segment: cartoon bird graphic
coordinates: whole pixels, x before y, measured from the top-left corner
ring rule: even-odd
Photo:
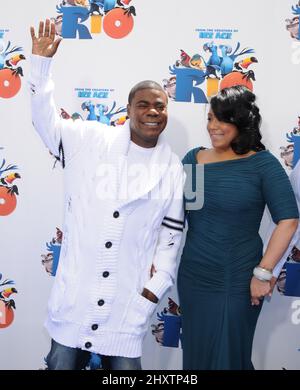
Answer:
[[[131,0],[117,0],[118,7],[124,9],[124,14],[127,14],[128,16],[132,15],[136,16],[136,11],[134,6],[130,6],[129,3],[130,5]]]
[[[97,14],[102,16],[103,15],[104,1],[105,0],[89,0],[90,7],[89,12],[90,15],[95,15]]]
[[[5,61],[5,63],[7,67],[11,68],[17,65],[21,60],[25,60],[27,58],[22,54],[19,54],[15,55],[9,59]]]
[[[60,114],[61,118],[66,119],[66,120],[71,118],[71,116],[68,112],[63,109],[65,108],[60,108],[61,112]]]
[[[14,293],[18,293],[18,291],[13,287],[9,287],[11,288],[6,288],[6,289],[0,292],[0,299],[4,300],[5,301]]]
[[[244,73],[242,78],[248,80],[246,81],[251,80],[256,81],[255,75],[254,71],[250,70],[248,72]]]
[[[251,54],[255,51],[254,50],[250,48],[246,48],[242,49],[239,53],[238,51],[240,47],[240,42],[238,42],[236,47],[233,53],[232,54],[232,49],[230,46],[226,45],[219,45],[222,55],[222,60],[220,65],[222,78],[231,72],[232,72],[236,58],[247,54]]]
[[[1,281],[0,286],[15,284],[15,283],[14,281],[10,279],[6,279],[1,282],[2,278],[2,274],[0,272],[0,283]]]
[[[13,181],[16,179],[21,178],[21,177],[18,173],[14,173],[6,176],[5,177],[0,179],[0,188],[4,189],[5,187],[5,191],[12,196],[16,194],[17,195],[19,195],[18,187],[15,185],[13,185]]]
[[[78,6],[87,7],[87,1],[85,0],[63,0],[62,3],[63,6],[67,6],[65,5],[72,6]]]
[[[7,69],[11,69],[13,74],[15,75],[19,75],[23,77],[23,71],[22,67],[16,65],[22,60],[24,60],[26,59],[24,55],[22,54],[18,54],[5,61],[5,64]]]
[[[154,324],[151,325],[152,330],[151,331],[152,335],[154,335],[156,342],[160,344],[161,345],[163,345],[164,331],[164,324],[165,323],[161,322],[156,325]]]
[[[4,172],[5,172],[13,170],[17,170],[19,168],[15,165],[8,164],[10,165],[8,165],[4,168],[6,161],[4,158],[0,166],[0,178],[1,176]],[[0,279],[1,281],[1,277]]]
[[[56,232],[55,243],[60,244],[62,244],[63,234],[63,233],[57,226],[56,228]]]
[[[180,49],[181,54],[180,55],[180,60],[178,61],[176,61],[176,66],[183,65],[181,66],[187,67],[191,67],[190,64],[191,57],[187,54],[184,50]]]
[[[71,116],[71,118],[73,121],[81,119],[79,120],[83,120],[83,118],[78,112],[74,112]]]
[[[168,298],[168,308],[165,308],[164,313],[166,313],[168,312],[172,314],[177,316],[181,314],[180,311],[180,306],[173,300],[169,297]]]
[[[18,293],[18,291],[13,287],[9,287],[11,288],[6,288],[6,289],[0,292],[0,301],[3,301],[5,305],[8,309],[12,309],[10,308],[16,309],[15,301],[13,299],[9,299],[9,297],[13,294]]]
[[[18,173],[14,173],[9,175],[8,175],[1,179],[0,181],[2,184],[2,185],[6,186],[10,186],[16,178],[17,179],[21,178],[21,177]]]
[[[197,69],[204,70],[205,70],[205,64],[204,60],[202,56],[198,54],[195,54],[190,60],[190,66]]]
[[[130,118],[127,115],[125,116],[123,116],[111,122],[111,125],[114,126],[121,126],[125,124],[125,122]]]
[[[258,61],[256,57],[248,57],[244,59],[235,63],[234,66],[237,69],[241,71],[244,69],[248,69],[249,66],[254,63],[258,63]]]
[[[6,64],[5,65],[6,58],[8,55],[13,53],[18,52],[23,50],[22,47],[13,47],[10,49],[11,44],[10,40],[7,44],[5,49],[4,50],[4,45],[0,53],[0,70],[4,68]]]

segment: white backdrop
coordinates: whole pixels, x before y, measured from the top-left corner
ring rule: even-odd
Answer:
[[[171,77],[168,70],[180,57],[180,48],[191,54],[202,52],[204,43],[213,39],[200,39],[198,29],[234,29],[230,44],[235,48],[237,42],[241,42],[241,48],[253,48],[258,61],[253,68],[255,72],[254,92],[258,95],[258,101],[263,117],[262,132],[266,146],[280,159],[280,146],[286,145],[285,133],[292,130],[300,114],[298,97],[300,56],[299,40],[292,39],[286,28],[285,19],[293,17],[291,7],[295,6],[296,0],[253,0],[248,4],[234,0],[208,2],[197,0],[132,0],[136,10],[133,31],[124,39],[113,39],[104,33],[93,35],[93,39],[64,39],[54,62],[53,73],[56,85],[56,103],[70,113],[77,112],[86,117],[80,106],[86,99],[78,98],[75,88],[108,89],[110,102],[116,100],[118,106],[126,105],[128,91],[137,82],[146,79],[153,79],[161,83],[163,79]],[[0,216],[0,271],[3,279],[12,279],[18,293],[11,296],[15,302],[14,319],[10,326],[0,328],[0,369],[36,369],[44,367],[43,359],[49,348],[49,339],[43,327],[47,300],[53,279],[44,270],[41,264],[41,254],[47,252],[45,246],[55,234],[55,228],[62,226],[62,172],[60,168],[52,169],[53,160],[31,126],[29,95],[26,83],[29,71],[30,40],[29,25],[37,26],[40,19],[56,16],[56,6],[60,1],[16,0],[13,7],[8,1],[1,5],[0,30],[5,30],[4,41],[12,41],[12,46],[22,46],[26,60],[20,62],[24,73],[21,90],[16,96],[6,99],[0,97],[0,148],[0,165],[4,157],[7,164],[16,164],[21,177],[18,181],[17,209],[9,216]],[[270,302],[265,302],[255,337],[253,358],[256,369],[300,369],[300,313],[296,312],[300,301],[296,298],[284,297],[275,292]],[[178,102],[170,100],[169,108],[170,120],[165,135],[176,153],[181,157],[192,147],[209,144],[206,128],[207,105],[191,102]],[[159,346],[149,330],[145,342],[143,365],[145,369],[181,369],[181,350]],[[167,295],[176,299],[176,289]],[[262,228],[262,236],[268,223],[266,219]],[[165,297],[162,307],[167,306]],[[217,44],[227,42],[220,40]]]

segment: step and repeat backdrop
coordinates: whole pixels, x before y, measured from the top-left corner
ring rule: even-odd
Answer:
[[[295,0],[254,0],[247,4],[234,0],[206,2],[199,0],[49,0],[45,1],[29,0],[25,2],[17,0],[12,4],[2,3],[0,17],[0,285],[0,369],[45,369],[44,359],[49,349],[49,338],[43,327],[48,297],[55,275],[62,237],[63,186],[62,181],[63,171],[36,134],[31,123],[29,89],[27,83],[30,67],[31,38],[29,32],[29,26],[38,27],[38,21],[50,17],[56,26],[56,31],[63,39],[53,63],[52,72],[56,87],[55,97],[58,111],[63,118],[87,121],[93,120],[121,127],[127,120],[126,112],[127,96],[131,87],[140,80],[153,79],[163,86],[169,97],[169,123],[164,135],[176,153],[182,158],[188,150],[199,145],[209,146],[209,139],[206,133],[206,121],[210,97],[224,87],[239,84],[245,85],[256,93],[263,118],[262,130],[264,143],[290,174],[300,157],[300,108],[298,95],[300,78],[300,34],[299,29],[300,3]],[[272,298],[265,302],[254,340],[253,361],[256,369],[300,369],[300,287],[299,282],[300,244],[296,243],[288,257]],[[181,325],[176,286],[162,301],[150,323],[144,346],[143,365],[144,369],[181,369]],[[267,236],[270,224],[267,211],[261,227],[262,238]]]

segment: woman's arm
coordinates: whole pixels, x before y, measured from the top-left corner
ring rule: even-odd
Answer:
[[[274,268],[286,250],[294,234],[297,229],[298,223],[298,219],[286,219],[278,222],[277,226],[274,230],[270,240],[267,247],[266,251],[258,266],[262,268],[266,269],[272,272]],[[271,283],[274,281],[262,281],[253,276],[250,287],[251,293],[251,301],[253,305],[258,305],[260,299],[267,295],[271,295],[272,288],[271,287]]]

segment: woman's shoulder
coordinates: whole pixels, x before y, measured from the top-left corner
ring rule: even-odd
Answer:
[[[182,160],[182,163],[185,164],[191,164],[196,163],[197,159],[196,158],[197,154],[200,150],[204,150],[208,148],[201,146],[199,147],[194,148],[187,152],[187,153]]]
[[[278,166],[278,164],[281,165],[278,159],[268,150],[263,150],[252,155],[256,157],[257,158],[253,160],[255,160],[259,163],[261,163],[269,165],[274,165]]]
[[[261,171],[265,173],[269,173],[269,174],[276,171],[284,171],[284,169],[281,164],[277,157],[274,155],[268,150],[263,150],[265,151],[258,152],[254,155],[257,157],[253,159],[254,164],[255,164],[258,171]]]

